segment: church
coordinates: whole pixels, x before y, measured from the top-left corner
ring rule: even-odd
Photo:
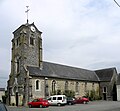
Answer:
[[[27,105],[27,102],[34,98],[36,98],[40,97],[45,98],[57,93],[57,92],[62,93],[68,90],[75,92],[75,97],[85,96],[89,94],[92,91],[94,91],[94,94],[104,100],[117,100],[117,80],[118,74],[116,68],[112,68],[104,69],[93,71],[76,67],[68,66],[55,63],[48,62],[43,60],[43,56],[42,51],[43,53],[42,42],[42,32],[36,27],[34,23],[30,24],[27,22],[28,23],[22,25],[13,32],[12,46],[11,53],[12,53],[11,60],[11,71],[9,76],[9,80],[7,82],[7,104],[12,105],[17,105],[15,106],[22,105]],[[120,90],[118,90],[119,92],[120,94]]]

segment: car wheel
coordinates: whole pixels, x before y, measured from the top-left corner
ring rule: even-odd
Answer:
[[[32,108],[32,105],[29,105],[29,108]]]
[[[56,105],[61,106],[61,104],[59,103]]]
[[[86,101],[84,101],[83,104],[86,104]]]
[[[44,106],[40,105],[38,106],[41,108]]]
[[[70,103],[69,101],[69,105],[72,105],[71,101]]]

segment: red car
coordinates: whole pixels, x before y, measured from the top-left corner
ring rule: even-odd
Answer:
[[[89,101],[89,99],[85,97],[79,97],[75,99],[75,103],[78,104],[87,104]]]
[[[28,103],[28,105],[30,108],[35,107],[41,107],[39,108],[45,107],[49,107],[49,103],[48,100],[46,100],[42,98],[37,98],[39,99],[34,99],[33,101]]]

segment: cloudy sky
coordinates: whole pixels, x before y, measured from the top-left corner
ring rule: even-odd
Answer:
[[[43,55],[44,61],[48,61],[56,63],[63,64],[86,69],[93,70],[104,68],[116,67],[119,73],[120,71],[120,14],[120,8],[115,4],[114,0],[0,0],[0,38],[1,36],[0,45],[0,87],[5,87],[10,73],[11,57],[11,40],[13,36],[12,32],[18,28],[21,25],[26,23],[26,15],[25,11],[28,4],[30,9],[29,14],[29,23],[34,22],[38,29],[43,32],[42,36],[43,40]],[[120,0],[115,0],[119,3],[120,3]]]

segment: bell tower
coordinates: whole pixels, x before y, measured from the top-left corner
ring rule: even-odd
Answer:
[[[42,40],[41,36],[42,32],[38,30],[36,26],[35,26],[33,22],[32,24],[27,23],[20,26],[20,27],[13,32],[14,38],[13,36],[12,43],[12,51],[11,68],[11,72],[9,78],[8,85],[7,89],[8,87],[9,98],[8,96],[9,102],[10,105],[13,102],[11,101],[15,101],[16,106],[20,104],[18,102],[20,98],[23,98],[23,104],[26,100],[27,102],[27,95],[26,97],[28,90],[28,84],[26,84],[28,79],[27,80],[26,66],[32,66],[39,67],[42,71]],[[17,96],[20,95],[22,96]]]
[[[29,6],[25,6],[27,7],[27,10],[25,11],[27,15],[27,23],[22,25],[13,32],[14,38],[13,36],[12,43],[12,52],[11,69],[11,73],[12,75],[16,75],[24,71],[22,71],[22,70],[24,66],[35,66],[40,68],[41,70],[42,68],[42,40],[41,36],[42,32],[38,30],[36,26],[35,27],[34,22],[31,24],[29,24],[28,17],[28,13],[30,9],[29,8],[28,10]]]
[[[8,101],[10,106],[13,101],[16,105],[17,107],[19,104],[19,99],[22,98],[23,102],[23,104],[27,101],[28,97],[28,93],[30,86],[29,88],[28,80],[29,82],[28,74],[26,70],[26,66],[32,66],[39,67],[42,71],[42,38],[41,36],[42,32],[38,30],[34,23],[34,22],[31,24],[29,24],[28,19],[28,12],[29,10],[27,5],[27,11],[25,11],[27,14],[27,23],[22,25],[13,32],[12,47],[11,54],[12,52],[11,61],[11,72],[9,77],[7,91],[8,89]]]
[[[35,23],[30,24],[26,23],[27,24],[22,25],[16,30],[13,32],[14,36],[13,40],[12,41],[12,67],[14,67],[13,69],[17,70],[16,71],[12,71],[17,73],[20,72],[21,72],[21,67],[25,65],[29,66],[33,66],[40,67],[41,70],[42,66],[42,40],[41,36],[42,32],[39,31],[34,24]]]

